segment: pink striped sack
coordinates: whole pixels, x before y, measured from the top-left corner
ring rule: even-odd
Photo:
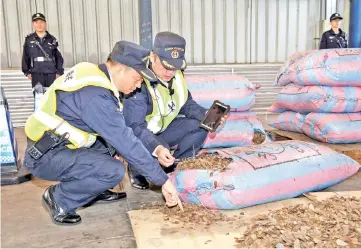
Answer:
[[[226,104],[231,106],[232,111],[246,111],[252,108],[255,102],[255,88],[249,80],[243,76],[239,75],[226,75],[218,76],[210,75],[208,76],[186,76],[186,80],[188,88],[191,93],[194,100],[203,107],[208,109],[213,104],[214,100],[218,100]]]
[[[337,114],[313,113],[309,113],[306,117],[302,126],[302,129],[305,134],[310,137],[325,143],[341,144],[356,143],[361,143],[361,113]]]
[[[290,58],[280,70],[276,78],[275,85],[286,85],[290,83],[294,83],[300,85],[315,85],[338,86],[361,86],[361,49],[354,48],[352,49],[339,49],[317,50],[307,51],[302,54],[297,54],[290,57]]]
[[[226,121],[223,126],[219,127],[215,133],[209,133],[202,148],[206,149],[213,148],[226,148],[240,146],[245,146],[252,145],[252,142],[255,132],[266,134],[263,126],[261,122],[254,113],[248,112],[230,112]]]
[[[282,113],[271,122],[268,124],[272,127],[281,130],[303,133],[302,127],[305,119],[306,115],[295,112],[289,111],[285,111],[287,112]]]
[[[294,84],[289,84],[284,87],[278,95],[275,103],[269,109],[270,112],[276,112],[280,113],[289,110],[302,113],[318,112],[319,113],[344,113],[361,112],[361,87],[339,87],[317,86],[301,86]]]
[[[334,185],[355,174],[361,168],[357,162],[345,155],[334,151],[327,147],[301,141],[291,140],[253,146],[219,150],[215,152],[222,156],[233,159],[224,172],[204,170],[190,170],[176,171],[170,174],[170,179],[177,189],[183,202],[193,204],[200,204],[211,209],[237,209],[260,204],[296,197],[311,191],[318,191]]]

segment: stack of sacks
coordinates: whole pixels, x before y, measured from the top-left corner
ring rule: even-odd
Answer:
[[[215,133],[209,133],[204,145],[203,148],[207,149],[211,148],[243,146],[253,145],[252,141],[255,133],[261,133],[266,134],[263,126],[254,113],[248,112],[249,109],[251,109],[255,102],[255,88],[247,78],[239,75],[225,75],[219,76],[214,75],[210,76],[186,76],[186,82],[194,100],[202,106],[208,109],[213,104],[214,100],[218,100],[226,104],[231,106],[231,110],[226,121],[223,126],[219,127]]]
[[[361,142],[361,49],[333,49],[331,50],[316,50],[298,53],[290,57],[278,74],[276,84],[284,86],[277,98],[276,102],[271,107],[269,111],[277,113],[281,113],[275,121],[270,124],[273,127],[278,129],[303,133],[319,141],[330,143],[357,143]]]

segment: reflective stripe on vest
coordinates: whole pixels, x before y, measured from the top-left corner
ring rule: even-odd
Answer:
[[[79,129],[73,126],[55,114],[56,112],[56,91],[60,90],[63,91],[70,92],[79,90],[84,87],[89,86],[95,86],[109,89],[117,97],[120,109],[122,106],[119,99],[119,93],[114,84],[110,82],[104,73],[96,65],[89,63],[80,63],[72,68],[62,76],[55,80],[55,81],[41,99],[39,109],[29,117],[26,123],[25,130],[26,134],[31,140],[36,141],[41,138],[45,131],[55,129],[57,134],[61,135],[67,132],[69,136],[68,140],[72,143],[67,147],[71,148],[90,147],[96,140],[97,134],[90,133]]]
[[[83,147],[89,147],[93,144],[94,144],[96,140],[96,136],[92,134],[89,133],[87,139],[83,134],[83,133],[78,131],[78,130],[73,128],[69,123],[65,122],[61,123],[62,121],[51,116],[41,110],[38,111],[34,113],[34,115],[38,120],[42,120],[42,123],[47,124],[45,125],[51,129],[56,129],[57,133],[59,134],[63,134],[67,132],[69,133],[69,137],[73,138],[72,139],[72,140],[76,141],[77,145],[78,148]]]
[[[151,114],[147,115],[146,119],[147,123],[147,128],[156,134],[165,130],[168,126],[177,116],[179,112],[182,107],[186,102],[188,98],[188,91],[187,86],[181,71],[177,71],[172,83],[172,87],[174,90],[174,94],[171,96],[169,93],[169,89],[160,83],[157,83],[153,88],[149,81],[145,80],[148,90],[152,98],[153,106],[153,110]]]

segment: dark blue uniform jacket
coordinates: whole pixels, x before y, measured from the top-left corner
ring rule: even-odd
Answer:
[[[47,32],[45,36],[41,40],[35,32],[26,37],[23,49],[22,66],[22,70],[25,75],[32,73],[50,74],[54,73],[61,75],[64,73],[63,64],[63,58],[61,54],[58,49],[58,42],[54,36]],[[41,57],[45,57],[44,53],[41,50],[36,44],[36,42],[40,42],[39,43],[52,61],[34,61],[34,58]]]
[[[94,132],[98,134],[118,152],[130,164],[141,174],[154,184],[159,186],[164,184],[168,178],[158,163],[146,149],[142,143],[134,134],[131,128],[126,126],[122,111],[118,107],[118,103],[116,97],[112,94],[110,90],[98,87],[89,86],[74,92],[69,92],[57,91],[57,114],[72,125],[82,130],[90,132]],[[105,64],[102,64],[98,67],[110,78]],[[104,151],[105,145],[101,146],[99,140],[93,147]]]
[[[346,33],[340,29],[339,28],[339,32],[337,35],[332,29],[323,33],[322,38],[320,44],[320,49],[326,49],[343,48],[347,48],[347,46]]]

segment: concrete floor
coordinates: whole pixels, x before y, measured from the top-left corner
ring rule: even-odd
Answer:
[[[101,247],[106,248],[111,247],[134,248],[136,245],[133,233],[127,213],[127,211],[141,207],[142,205],[157,202],[162,202],[162,197],[159,190],[149,191],[134,190],[130,187],[127,178],[116,190],[123,190],[127,192],[128,196],[126,200],[106,205],[102,204],[95,205],[88,208],[79,210],[78,213],[82,216],[83,222],[77,226],[67,227],[54,225],[51,221],[49,215],[44,209],[41,204],[41,197],[43,192],[52,182],[45,181],[37,179],[18,185],[5,186],[1,187],[1,239],[2,247],[29,247]],[[327,191],[361,190],[361,170],[356,175],[345,181],[327,190]],[[26,144],[25,136],[22,129],[16,129],[16,134],[19,145],[20,155],[23,155]]]
[[[137,208],[147,203],[158,202],[162,202],[162,197],[159,190],[151,191],[147,191],[135,190],[130,187],[128,179],[124,180],[121,185],[116,187],[114,191],[126,191],[128,195],[127,199],[119,202],[108,204],[99,204],[83,209],[77,211],[82,217],[82,224],[75,226],[59,226],[52,223],[48,213],[43,207],[41,203],[41,197],[45,189],[56,182],[45,181],[35,178],[31,181],[17,185],[1,186],[1,241],[2,247],[10,248],[37,247],[73,247],[132,248],[136,247],[135,239],[133,233],[127,211]],[[16,129],[16,135],[19,146],[19,154],[24,155],[26,141],[23,129]]]

